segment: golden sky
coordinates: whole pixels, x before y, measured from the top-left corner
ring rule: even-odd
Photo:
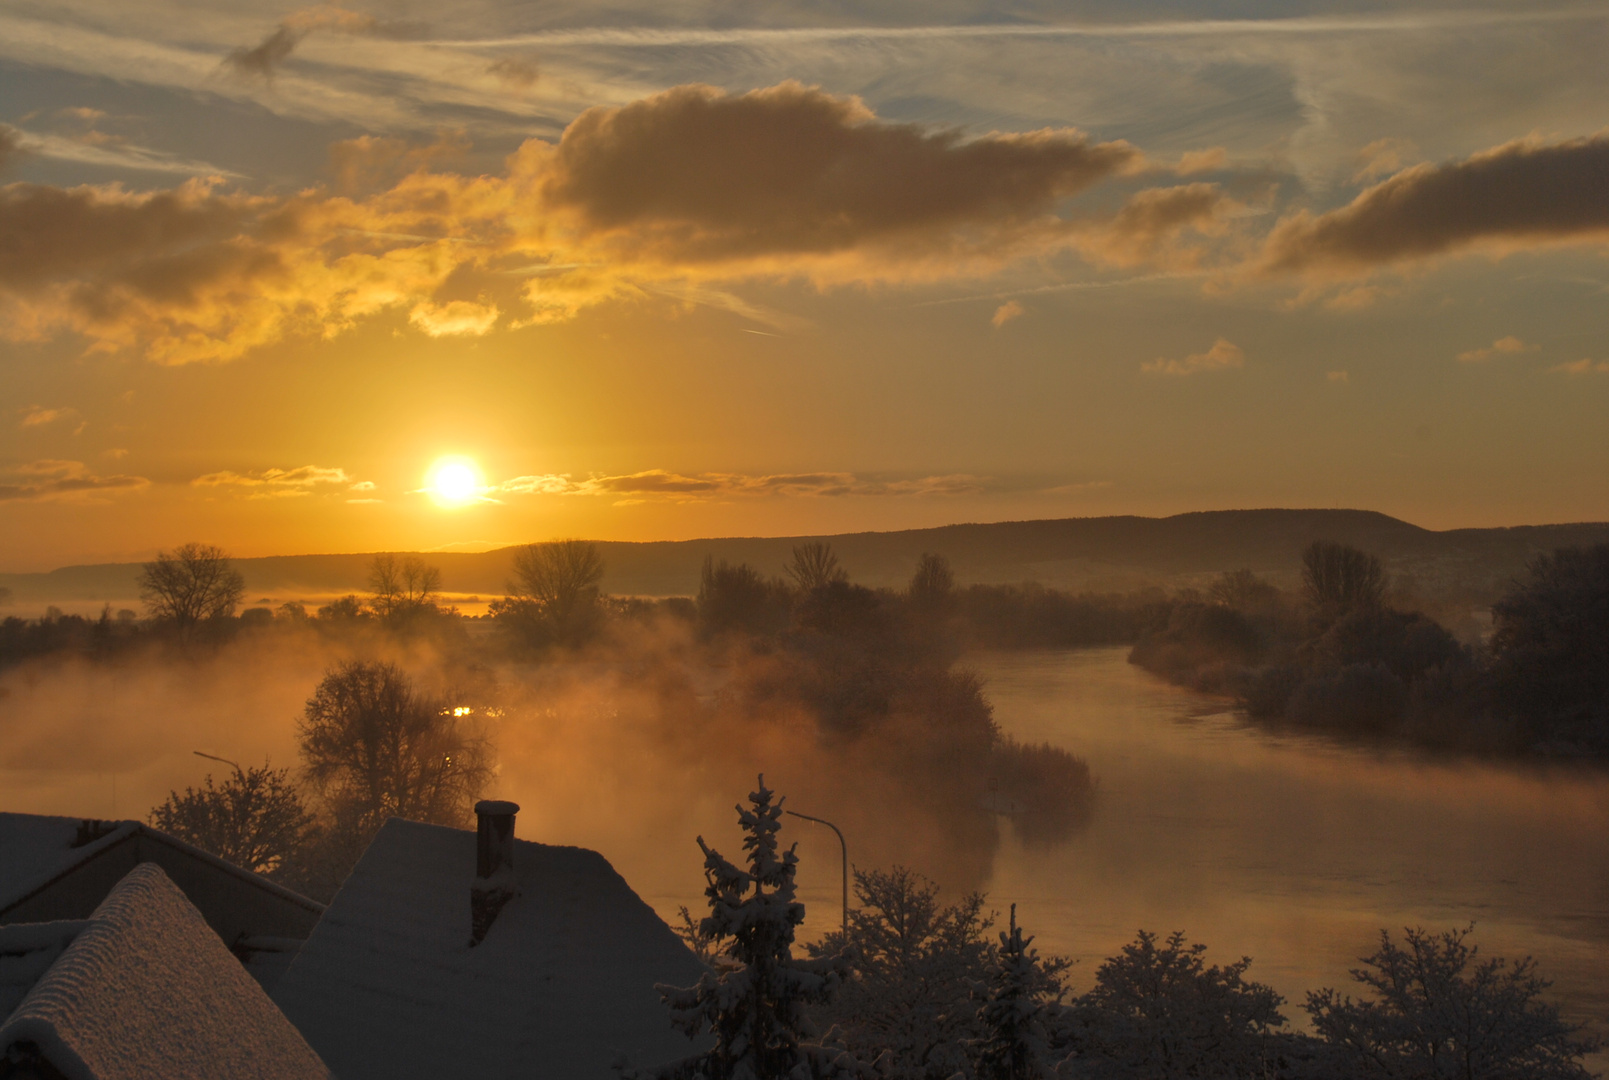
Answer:
[[[390,3],[369,7],[81,0],[0,3],[0,570],[139,557],[195,538],[244,554],[499,545],[569,535],[616,539],[850,531],[982,520],[1265,506],[1354,506],[1440,527],[1609,519],[1609,9],[1541,4],[1183,2],[779,4]],[[426,478],[447,459],[466,466],[450,499]]]

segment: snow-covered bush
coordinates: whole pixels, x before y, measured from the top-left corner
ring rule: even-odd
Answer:
[[[1164,942],[1142,930],[1135,940],[1097,970],[1095,988],[1075,1001],[1071,1013],[1078,1052],[1061,1070],[1064,1075],[1102,1079],[1169,1080],[1176,1078],[1246,1078],[1270,1076],[1277,1046],[1271,1031],[1286,1021],[1277,1009],[1283,999],[1268,986],[1244,979],[1249,957],[1224,967],[1205,965],[1203,944],[1188,944],[1177,931]]]
[[[848,1048],[865,1061],[883,1056],[884,1068],[890,1075],[911,1080],[945,1080],[968,1067],[967,1044],[979,1034],[971,987],[987,978],[996,951],[985,935],[993,920],[983,913],[984,895],[975,892],[946,907],[938,902],[938,886],[913,870],[897,866],[888,871],[854,871],[858,907],[849,913],[847,943],[856,971],[832,1002],[813,1011],[822,1026],[835,1025]],[[836,931],[808,948],[814,957],[844,950],[845,934]]]
[[[1549,983],[1537,975],[1529,957],[1511,965],[1500,957],[1477,961],[1478,948],[1466,943],[1470,928],[1433,935],[1417,928],[1405,931],[1405,947],[1398,947],[1383,930],[1379,949],[1351,974],[1376,994],[1374,1000],[1355,1001],[1328,988],[1309,995],[1305,1006],[1316,1032],[1327,1043],[1323,1076],[1355,1080],[1382,1078],[1397,1080],[1590,1080],[1579,1059],[1597,1049],[1598,1042],[1564,1020],[1556,1007],[1539,999]]]

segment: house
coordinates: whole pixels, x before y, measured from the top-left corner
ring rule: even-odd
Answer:
[[[148,861],[132,868],[84,918],[0,925],[0,1080],[317,1080],[330,1077],[328,1069],[160,866]]]
[[[596,851],[515,840],[515,804],[489,801],[477,805],[477,832],[392,819],[383,826],[274,990],[274,1000],[341,1080],[428,1080],[522,1078],[564,1080],[606,1080],[620,1056],[641,1067],[684,1057],[698,1048],[673,1029],[654,984],[692,985],[705,969],[674,933]]]
[[[85,919],[135,866],[148,862],[161,866],[218,935],[266,987],[270,989],[323,913],[323,905],[139,822],[90,820],[0,812],[0,925]]]

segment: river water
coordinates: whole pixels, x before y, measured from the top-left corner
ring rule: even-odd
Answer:
[[[1097,965],[1143,928],[1164,933],[1177,929],[1209,947],[1209,962],[1253,957],[1250,976],[1272,985],[1288,998],[1286,1013],[1295,1020],[1306,989],[1353,987],[1347,971],[1373,949],[1382,928],[1475,926],[1475,940],[1488,955],[1534,955],[1568,1013],[1609,1033],[1609,772],[1564,767],[1438,759],[1413,752],[1343,745],[1318,736],[1269,732],[1250,725],[1220,700],[1171,687],[1125,662],[1126,648],[988,654],[972,657],[1003,730],[1024,741],[1049,741],[1087,759],[1099,785],[1096,815],[1086,830],[1053,847],[1026,847],[1007,830],[989,887],[992,907],[1019,903],[1019,915],[1042,949],[1075,957],[1074,989],[1088,988]]]

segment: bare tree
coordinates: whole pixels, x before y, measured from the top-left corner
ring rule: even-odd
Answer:
[[[389,663],[348,662],[330,671],[307,702],[298,734],[307,776],[319,790],[337,831],[365,841],[390,815],[443,824],[461,824],[491,772],[489,746],[443,702],[418,692],[403,671]]]
[[[435,597],[440,593],[441,577],[439,569],[412,555],[400,558],[392,553],[383,553],[375,556],[371,563],[369,581],[371,592],[370,605],[382,618],[402,616],[434,606]]]
[[[1373,607],[1380,603],[1386,584],[1386,576],[1379,558],[1353,547],[1335,542],[1319,540],[1309,545],[1302,554],[1303,569],[1302,576],[1304,593],[1310,604],[1322,611],[1337,611],[1360,607]]]
[[[150,616],[173,623],[182,637],[187,637],[202,621],[231,615],[243,596],[245,584],[242,575],[233,569],[225,552],[217,546],[191,542],[175,549],[171,555],[159,551],[155,560],[144,565],[139,578],[140,593]]]
[[[531,637],[568,645],[582,644],[595,628],[598,617],[598,583],[604,574],[604,563],[595,543],[571,539],[529,545],[517,551],[514,560],[515,581],[509,585],[510,596],[494,604],[494,614],[511,620]]]
[[[1279,591],[1275,586],[1259,577],[1249,569],[1222,572],[1207,590],[1207,598],[1211,603],[1245,612],[1266,609],[1275,605],[1279,599]]]
[[[150,825],[250,871],[272,874],[296,855],[306,841],[313,818],[306,810],[287,769],[272,769],[266,764],[243,770],[237,765],[231,777],[216,787],[209,773],[201,790],[188,787],[182,795],[175,791],[149,814]]]
[[[908,592],[910,600],[921,608],[932,610],[945,606],[950,600],[954,589],[954,576],[948,561],[942,556],[924,552],[910,582]]]
[[[793,559],[784,569],[800,591],[809,592],[819,587],[849,579],[847,573],[841,568],[835,555],[827,543],[816,541],[793,548]]]

